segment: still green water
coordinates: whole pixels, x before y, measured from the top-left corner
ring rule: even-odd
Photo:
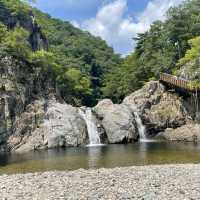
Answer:
[[[88,169],[95,168],[99,168],[103,167],[108,168],[128,166],[139,165],[161,164],[186,163],[200,163],[200,145],[196,145],[192,143],[176,143],[154,142],[150,142],[148,143],[139,143],[127,145],[111,145],[92,147],[71,148],[32,152],[24,154],[0,155],[0,174],[4,174],[23,173],[40,171],[57,170],[74,170],[82,168]]]

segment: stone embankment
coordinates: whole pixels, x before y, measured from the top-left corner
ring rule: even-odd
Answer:
[[[76,200],[84,199],[95,200],[104,200],[140,199],[151,200],[155,199],[159,200],[168,199],[172,200],[179,199],[189,200],[194,199],[200,199],[200,165],[194,165],[191,164],[187,165],[170,165],[133,167],[109,169],[87,170],[79,169],[81,170],[66,172],[50,172],[29,174],[7,175],[0,176],[0,193],[1,199],[14,200],[38,200],[53,200],[57,199]]]

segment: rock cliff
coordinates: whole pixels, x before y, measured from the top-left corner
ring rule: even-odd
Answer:
[[[33,51],[44,49],[47,50],[49,45],[47,37],[46,37],[41,28],[38,24],[32,11],[31,10],[27,11],[29,13],[22,13],[25,11],[23,10],[22,9],[20,14],[15,14],[5,7],[4,3],[0,2],[0,22],[3,22],[8,28],[10,30],[14,29],[17,26],[25,28],[30,33],[29,40],[31,47]],[[22,5],[21,5],[22,7],[24,6]]]
[[[86,125],[84,121],[78,113],[78,108],[73,107],[63,102],[60,96],[56,92],[56,87],[53,79],[48,72],[44,72],[39,68],[26,64],[28,63],[19,62],[10,57],[0,59],[0,136],[0,151],[25,151],[39,149],[81,145],[87,143]]]
[[[127,105],[130,109],[134,110],[136,108],[140,111],[143,122],[147,129],[148,135],[154,135],[168,128],[176,128],[186,124],[189,116],[186,109],[184,105],[184,100],[177,94],[168,92],[162,84],[156,81],[154,81],[147,84],[141,89],[133,93],[129,96],[124,99],[123,104]]]
[[[41,69],[24,62],[19,62],[10,57],[0,59],[0,151],[14,151],[21,152],[33,150],[62,147],[67,147],[85,145],[89,143],[86,123],[79,112],[79,108],[73,107],[65,103],[60,97],[52,77]],[[92,109],[96,119],[98,128],[101,129],[101,138],[102,142],[111,143],[129,143],[137,141],[139,138],[138,126],[135,119],[135,114],[136,110],[146,128],[147,137],[153,137],[159,134],[162,139],[172,140],[199,141],[199,125],[194,125],[193,114],[195,107],[191,101],[192,97],[186,98],[181,97],[177,94],[170,92],[159,82],[154,81],[147,84],[141,89],[126,97],[121,104],[113,104],[111,100],[107,99],[101,101]]]
[[[77,146],[82,145],[87,143],[87,133],[85,121],[81,117],[78,112],[78,108],[73,107],[70,105],[60,103],[54,99],[50,99],[47,104],[47,108],[46,112],[43,108],[44,106],[44,102],[34,102],[32,109],[36,111],[36,115],[29,110],[29,112],[23,113],[16,132],[9,137],[7,144],[12,152],[13,151],[21,152],[40,149],[63,147]],[[41,120],[27,121],[27,115],[34,117]],[[25,134],[23,134],[22,129],[26,129],[30,126],[29,130],[25,130]],[[39,117],[35,117],[38,115]]]

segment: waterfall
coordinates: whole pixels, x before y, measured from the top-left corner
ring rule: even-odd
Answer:
[[[144,125],[143,124],[138,112],[136,111],[134,111],[135,119],[136,121],[139,134],[140,141],[146,141],[147,139],[146,135],[145,132],[146,134],[146,129]]]
[[[92,112],[91,108],[86,108],[86,109],[84,112],[81,108],[80,111],[80,115],[82,116],[86,123],[87,127],[88,134],[89,138],[89,144],[92,145],[97,145],[101,144],[100,138],[98,133],[98,129],[96,125],[95,119]]]
[[[199,99],[198,95],[198,91],[196,90],[195,94],[192,95],[194,100],[195,112],[195,117],[198,121],[199,119],[200,116],[199,115],[199,101],[198,97]]]

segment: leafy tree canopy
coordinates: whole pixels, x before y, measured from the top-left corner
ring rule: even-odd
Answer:
[[[111,96],[115,101],[119,101],[123,99],[125,95],[126,95],[142,86],[144,83],[150,80],[158,79],[161,72],[172,73],[180,68],[177,63],[183,64],[196,57],[199,55],[199,38],[196,36],[200,36],[200,0],[187,0],[178,7],[170,8],[167,14],[167,18],[165,22],[157,21],[153,23],[147,32],[137,35],[135,39],[137,43],[134,53],[133,53],[125,59],[123,63],[106,76],[107,83],[103,89],[105,96]],[[193,49],[189,50],[191,45]]]
[[[121,61],[119,55],[114,54],[113,49],[107,46],[106,42],[99,38],[93,36],[87,32],[78,29],[74,27],[68,22],[64,22],[60,20],[51,18],[48,14],[43,13],[37,9],[33,9],[28,3],[28,0],[23,1],[17,0],[0,0],[0,53],[11,55],[20,60],[25,60],[30,63],[52,72],[57,85],[61,91],[63,98],[69,103],[81,105],[81,104],[92,105],[96,104],[97,99],[103,98],[101,89],[104,83],[104,77],[116,67]],[[40,38],[38,40],[38,33]]]

